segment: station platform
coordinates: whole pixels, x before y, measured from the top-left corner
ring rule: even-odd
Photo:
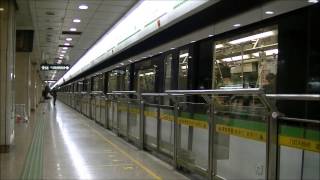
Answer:
[[[69,107],[57,100],[57,105],[53,106],[51,102],[41,103],[39,108],[34,112],[32,117],[28,123],[22,123],[16,124],[16,129],[15,144],[10,153],[5,154],[1,154],[1,179],[189,179],[178,172],[171,166],[146,152],[138,149],[95,123]]]

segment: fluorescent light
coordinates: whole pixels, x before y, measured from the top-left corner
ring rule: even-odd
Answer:
[[[73,31],[77,31],[77,29],[75,28],[71,28],[68,30]]]
[[[64,57],[64,54],[61,54],[58,56],[63,57]]]
[[[275,32],[271,31],[267,31],[269,32],[266,32],[254,35],[239,39],[228,42],[231,44],[239,44],[253,40],[264,38],[269,37],[275,35]]]
[[[79,19],[73,19],[73,22],[76,23],[80,23],[82,21]]]
[[[253,56],[258,57],[260,56],[258,52],[254,53],[252,53]]]
[[[264,51],[265,55],[268,56],[276,54],[278,54],[278,49],[270,49],[272,50],[268,50]],[[252,53],[253,56],[258,57],[261,55],[257,52],[256,53]]]
[[[59,57],[59,59],[63,59],[63,57]]]
[[[169,49],[174,50],[176,48],[171,48]]]
[[[308,0],[309,3],[318,3],[320,1],[316,0]]]
[[[72,41],[72,38],[66,38],[67,41]]]
[[[240,27],[242,25],[240,24],[235,24],[232,26],[236,27]]]
[[[238,61],[244,59],[248,59],[251,57],[248,55],[242,55],[244,56],[239,55],[241,56],[236,56],[222,59],[222,61],[229,62],[234,61]]]
[[[272,11],[267,11],[266,10],[265,14],[271,15],[275,13]]]
[[[88,6],[84,4],[83,4],[78,7],[78,8],[82,10],[88,9]]]
[[[222,48],[225,46],[222,44],[219,44],[215,45],[216,50],[217,49]]]
[[[209,34],[208,37],[213,37],[215,35]]]
[[[70,43],[64,43],[65,46],[70,46]]]
[[[223,87],[218,87],[221,89],[241,89],[244,87],[240,86],[231,86],[227,87],[229,86],[225,86]]]
[[[69,47],[64,47],[61,49],[67,50],[68,48]]]
[[[190,54],[188,53],[183,53],[185,54],[180,54],[179,57],[181,58],[186,57]]]
[[[190,43],[193,43],[197,41],[195,41],[190,41]]]
[[[278,54],[278,49],[273,49],[265,51],[266,55],[266,56],[275,55],[273,54]]]
[[[44,82],[49,83],[53,83],[57,81],[55,80],[45,80]]]
[[[61,53],[66,53],[66,51],[61,51]]]
[[[132,60],[128,60],[128,62],[132,63],[133,61]]]
[[[121,66],[125,65],[123,64],[125,63],[120,63]]]

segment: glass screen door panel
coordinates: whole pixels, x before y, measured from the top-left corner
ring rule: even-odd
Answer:
[[[215,132],[214,130],[215,143],[214,147],[216,152],[214,159],[216,166],[216,175],[226,179],[265,179],[266,165],[266,120],[268,116],[267,109],[259,99],[258,97],[249,95],[245,96],[233,95],[220,95],[215,97],[216,108],[214,117],[215,121]],[[255,30],[244,34],[216,41],[214,45],[214,55],[213,88],[218,89],[247,88],[263,88],[268,93],[275,93],[278,53],[278,31],[276,26],[272,26]]]
[[[145,119],[145,135],[144,133],[145,140],[147,147],[154,148],[156,147],[157,131],[157,119],[156,121],[157,108],[156,108],[151,105],[153,102],[153,97],[145,97],[145,104],[144,113]],[[151,93],[155,91],[155,68],[150,68],[148,69],[143,69],[138,71],[137,90],[138,92],[143,93]]]

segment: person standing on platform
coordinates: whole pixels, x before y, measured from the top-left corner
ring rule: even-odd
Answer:
[[[51,94],[53,98],[53,101],[54,107],[56,103],[57,93],[55,89],[53,89],[50,94]]]

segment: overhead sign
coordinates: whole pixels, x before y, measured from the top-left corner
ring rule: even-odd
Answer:
[[[70,66],[69,65],[61,64],[43,64],[41,65],[40,66],[40,70],[44,71],[53,70],[58,70],[65,71],[70,69]]]

